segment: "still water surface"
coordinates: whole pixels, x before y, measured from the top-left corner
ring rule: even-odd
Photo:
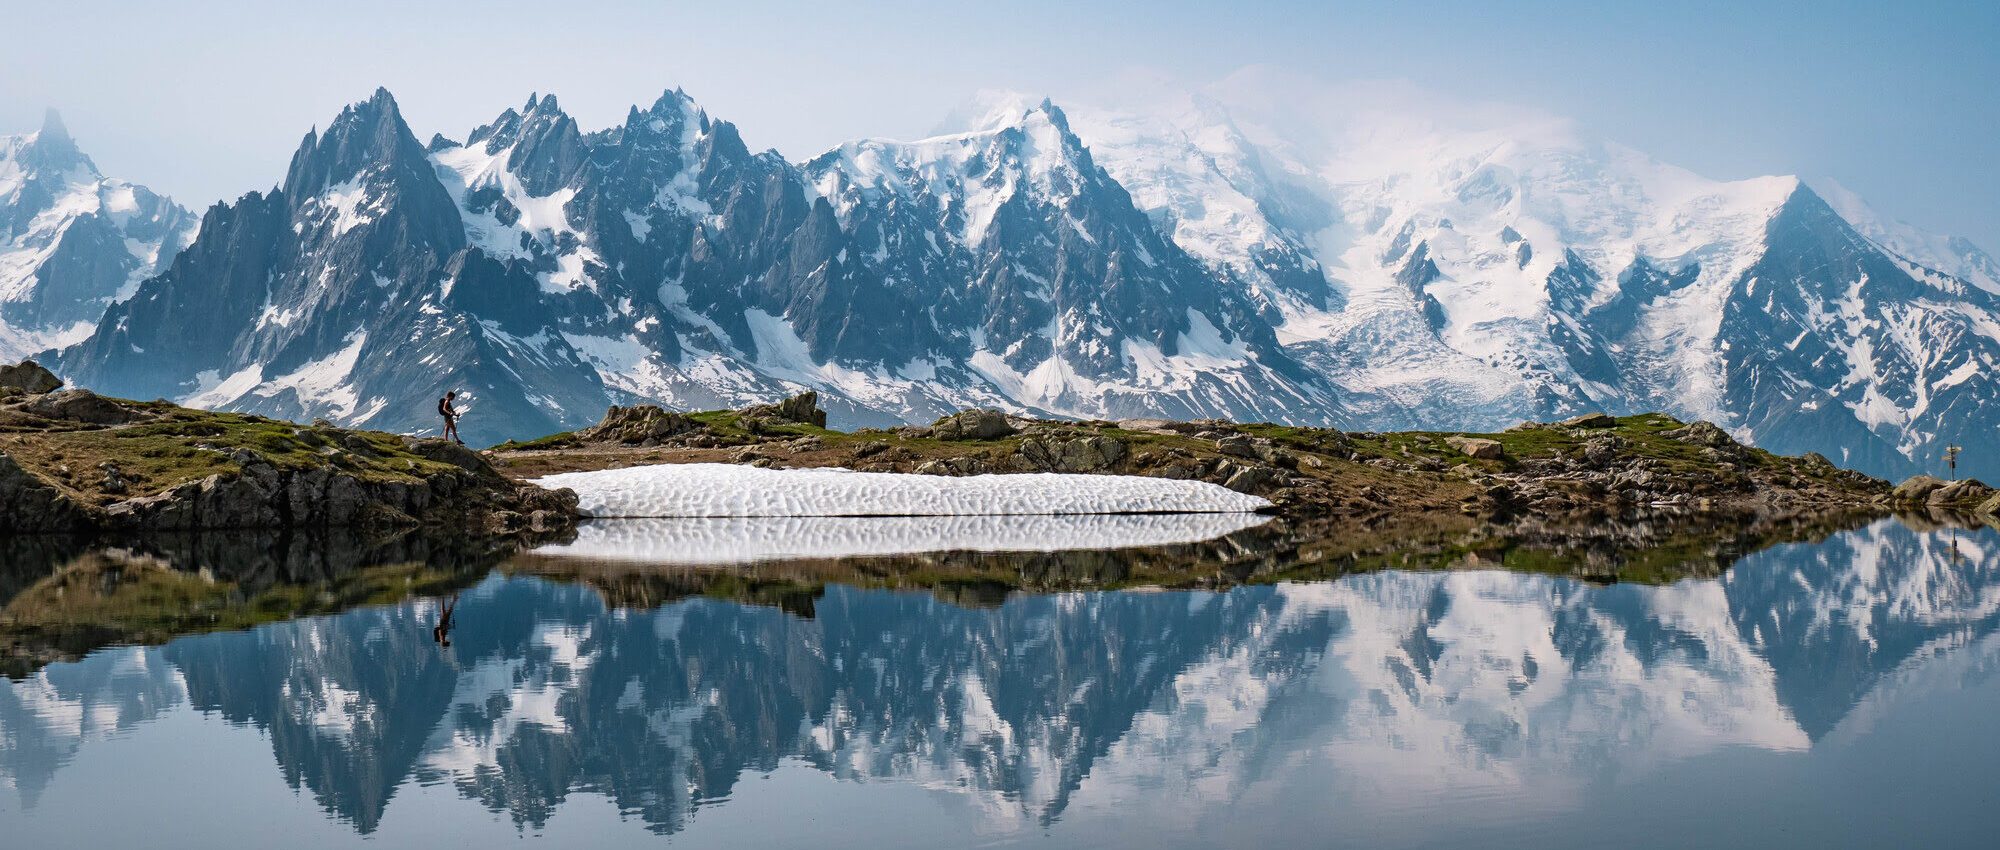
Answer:
[[[940,593],[833,584],[803,606],[695,597],[657,605],[607,605],[606,587],[497,569],[460,594],[448,649],[432,640],[442,600],[421,598],[134,647],[110,647],[0,681],[0,832],[7,847],[478,846],[536,837],[572,846],[1503,847],[1995,847],[2000,826],[2000,533],[1912,529],[1894,521],[1749,554],[1719,577],[1612,586],[1499,570],[1376,573],[1212,591],[1129,590],[1009,595],[982,604]]]

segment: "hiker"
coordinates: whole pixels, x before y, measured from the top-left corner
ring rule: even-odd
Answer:
[[[458,412],[452,404],[456,396],[455,391],[449,391],[438,401],[438,412],[444,420],[444,438],[454,441],[460,445],[464,445],[463,441],[459,436],[457,425]]]
[[[458,597],[455,593],[450,599],[445,602],[440,612],[439,619],[433,630],[433,638],[442,648],[450,648],[449,633],[453,625],[453,619]]]

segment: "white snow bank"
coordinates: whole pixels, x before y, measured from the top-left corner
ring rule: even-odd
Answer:
[[[579,527],[575,541],[537,548],[534,554],[581,559],[687,565],[724,565],[799,558],[833,558],[966,551],[995,552],[1051,552],[1075,549],[1118,549],[1192,543],[1209,540],[1269,522],[1270,517],[1246,513],[1040,516],[859,517],[753,517],[641,519],[589,522]]]
[[[1267,500],[1206,483],[1131,476],[1052,474],[983,475],[963,477],[857,472],[841,469],[774,470],[727,464],[671,464],[552,475],[534,482],[548,488],[569,487],[579,494],[581,510],[591,517],[752,517],[1024,515],[1251,512],[1271,506]]]

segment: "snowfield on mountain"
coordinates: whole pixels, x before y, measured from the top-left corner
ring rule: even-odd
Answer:
[[[1782,176],[1714,182],[1540,115],[1471,113],[1445,121],[1399,90],[1360,100],[1308,96],[1249,72],[1159,106],[1064,110],[1043,99],[990,96],[961,130],[915,141],[857,140],[801,162],[750,147],[738,130],[675,90],[609,128],[586,132],[549,96],[536,96],[463,137],[419,141],[384,90],[304,138],[280,187],[208,210],[192,243],[168,264],[176,238],[126,253],[94,291],[103,318],[20,321],[0,302],[14,347],[47,346],[65,378],[110,393],[404,432],[435,433],[434,400],[459,390],[468,440],[534,437],[590,423],[609,405],[653,402],[680,409],[728,408],[815,389],[839,428],[921,422],[970,406],[1044,417],[1261,420],[1356,429],[1500,430],[1519,421],[1656,410],[1717,423],[1739,438],[1785,454],[1812,451],[1876,475],[1899,478],[2000,427],[2000,266],[1965,240],[1927,234],[1874,213],[1845,190]],[[16,190],[0,221],[47,219]],[[2000,479],[2000,456],[1966,455],[1963,471]]]

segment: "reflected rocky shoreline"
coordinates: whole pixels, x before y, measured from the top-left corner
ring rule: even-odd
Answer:
[[[1072,536],[1080,547],[1047,551],[908,551],[840,557],[756,557],[739,564],[741,527],[719,535],[687,529],[723,520],[622,521],[610,536],[591,527],[525,537],[469,538],[412,530],[379,534],[231,532],[133,537],[33,535],[0,538],[0,676],[17,678],[51,662],[74,660],[101,646],[157,644],[181,635],[234,629],[463,590],[494,570],[590,586],[613,608],[644,609],[695,596],[774,606],[807,617],[828,585],[925,590],[956,604],[994,607],[1013,594],[1149,587],[1210,590],[1283,581],[1315,581],[1380,570],[1506,569],[1599,582],[1659,583],[1720,575],[1743,556],[1778,544],[1815,541],[1878,519],[1871,513],[1746,518],[1731,522],[1671,513],[1650,513],[1587,525],[1435,515],[1397,521],[1251,519],[1213,525],[1227,534],[1164,545],[1119,545],[1157,539],[1158,517],[1132,531],[1090,534],[1090,518],[1067,518],[1059,531],[1032,529],[1026,535]],[[1906,514],[1897,520],[1918,530],[1983,527],[1969,516]],[[728,541],[724,558],[703,552],[701,540]],[[768,534],[796,538],[800,530],[786,526]],[[1096,521],[1117,524],[1134,518],[1103,517]],[[1012,518],[1021,523],[1059,518]]]

